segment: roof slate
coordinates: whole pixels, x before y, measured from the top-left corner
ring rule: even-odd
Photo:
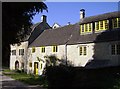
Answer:
[[[30,47],[48,46],[54,45],[73,44],[85,43],[92,42],[103,42],[120,40],[119,33],[120,35],[120,28],[116,29],[110,29],[103,32],[95,33],[88,34],[82,35],[80,33],[80,24],[82,24],[88,22],[101,20],[109,18],[117,17],[120,17],[120,15],[118,16],[118,12],[110,12],[112,13],[108,13],[100,15],[89,17],[84,18],[84,20],[82,22],[71,25],[66,25],[68,26],[61,27],[54,29],[50,29],[44,30],[42,34],[37,37],[29,46]]]
[[[56,45],[65,44],[69,39],[71,35],[74,30],[74,25],[68,25],[66,26],[54,29],[50,29],[46,30],[32,43],[31,44],[29,47],[34,46],[43,46]]]
[[[120,17],[120,11],[116,11],[114,12],[106,13],[99,15],[94,16],[86,17],[80,21],[80,24],[89,23],[89,22],[93,22],[101,20],[103,20],[111,18]]]
[[[38,23],[32,26],[31,29],[32,27],[32,32],[28,40],[29,44],[30,45],[42,32],[47,29],[52,28],[47,24],[49,23],[40,22],[42,23]]]

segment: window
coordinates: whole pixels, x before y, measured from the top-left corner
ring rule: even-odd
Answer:
[[[88,25],[86,24],[84,24],[85,28],[85,32],[89,31],[88,30]]]
[[[85,46],[84,49],[84,54],[82,55],[86,55],[86,50],[87,50]]]
[[[104,20],[104,26],[105,24],[104,29],[108,29],[109,27],[108,20]]]
[[[99,28],[102,29],[103,29],[103,21],[99,21]]]
[[[109,28],[109,21],[107,20],[103,20],[101,21],[95,22],[95,31],[99,31],[106,30]]]
[[[42,69],[42,62],[40,65],[40,69]]]
[[[24,55],[24,49],[19,49],[19,55]]]
[[[91,32],[92,30],[92,23],[89,23],[88,26],[88,32]]]
[[[116,18],[112,19],[113,28],[119,28],[120,26],[120,18]]]
[[[41,53],[45,53],[45,47],[41,47]]]
[[[113,28],[117,28],[117,18],[113,19],[112,18]]]
[[[35,47],[32,47],[32,53],[36,52],[35,51]]]
[[[98,31],[99,29],[99,22],[95,22],[95,30]]]
[[[117,53],[115,54],[120,55],[120,45],[116,45],[116,51]]]
[[[115,45],[116,44],[112,45],[111,46],[111,54],[114,55],[120,55],[120,45],[119,44]]]
[[[111,54],[114,55],[115,55],[115,45],[112,45],[111,48]]]
[[[57,52],[58,51],[58,47],[57,46],[53,46],[53,52]]]
[[[87,55],[87,47],[85,46],[80,46],[79,52],[80,50],[80,55],[85,55],[83,56]]]
[[[80,33],[84,33],[84,25],[80,25]]]
[[[12,50],[12,55],[16,55],[16,50]]]
[[[120,27],[120,18],[118,18],[118,27]]]
[[[82,55],[82,47],[80,47],[80,55]]]
[[[32,62],[30,62],[29,65],[29,67],[32,67]]]
[[[92,23],[88,23],[86,24],[80,25],[80,31],[81,33],[85,33],[92,32]]]

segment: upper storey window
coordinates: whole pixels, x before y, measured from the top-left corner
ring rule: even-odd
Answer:
[[[12,55],[16,55],[16,50],[12,50]]]
[[[120,26],[120,18],[115,18],[113,19],[112,20],[112,25],[113,23],[112,27],[115,28],[119,28]]]
[[[41,47],[41,53],[45,53],[45,47]]]
[[[99,21],[95,22],[95,31],[100,31],[109,29],[109,21],[107,20],[101,20],[103,21]]]
[[[53,50],[52,48],[53,52],[58,52],[58,46],[53,46]]]
[[[82,34],[92,32],[92,23],[88,23],[86,24],[80,25],[80,33],[84,33]]]

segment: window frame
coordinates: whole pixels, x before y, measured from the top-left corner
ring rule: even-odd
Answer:
[[[120,18],[113,18],[112,21],[112,28],[114,29],[115,28],[119,28],[120,26]]]
[[[83,34],[87,33],[91,33],[93,28],[92,27],[92,23],[84,23],[86,24],[81,24],[80,27],[80,33]]]
[[[112,44],[111,47],[111,55],[113,56],[120,55],[120,44]],[[114,50],[113,48],[114,45]]]
[[[29,62],[29,67],[32,67],[32,62]]]
[[[88,54],[87,50],[87,46],[79,46],[79,55],[82,56],[87,56],[87,52]]]
[[[45,53],[45,47],[43,47],[45,46],[41,47],[41,53]]]
[[[15,56],[16,54],[16,50],[11,50],[11,54]]]
[[[24,55],[25,51],[24,53],[24,49],[19,49],[19,55]]]
[[[52,46],[52,52],[58,52],[58,46],[56,45],[57,46]]]
[[[102,20],[98,21],[95,22],[95,32],[97,32],[107,30],[109,29],[109,20],[107,18],[106,20]]]
[[[35,47],[32,47],[32,53],[35,53]]]

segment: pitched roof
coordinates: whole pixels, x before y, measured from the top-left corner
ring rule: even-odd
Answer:
[[[38,36],[36,40],[35,38],[35,41],[31,43],[29,47],[35,46],[35,47],[39,46],[43,46],[56,45],[65,44],[69,39],[71,35],[74,30],[74,25],[69,25],[55,29],[51,29],[45,30],[40,36],[39,34],[39,38]]]
[[[120,40],[119,33],[120,35],[120,28],[114,29],[110,29],[103,32],[94,33],[94,32],[90,34],[81,35],[80,32],[80,28],[79,24],[76,24],[75,27],[75,29],[73,33],[71,38],[67,44],[74,44],[79,43],[94,42],[102,42],[111,41]],[[120,14],[120,10],[119,12],[117,11],[115,12],[113,12],[100,15],[89,17],[84,18],[82,22],[79,23],[81,24],[91,22],[93,22],[105,19],[111,18],[120,17],[120,15],[117,14]]]
[[[84,35],[80,35],[79,32],[80,34],[79,29],[75,30],[73,34],[72,35],[71,39],[66,43],[69,44],[75,44],[82,43],[97,42],[103,42],[114,41],[118,41],[119,40],[120,42],[120,37],[119,36],[120,32],[120,28],[116,29],[113,29],[102,32],[97,33],[93,33]]]
[[[112,12],[110,13],[105,14],[89,17],[87,17],[83,19],[83,22],[77,23],[72,25],[68,25],[66,26],[54,29],[50,29],[43,31],[43,33],[36,38],[29,46],[30,47],[35,47],[44,46],[55,45],[70,44],[86,43],[91,42],[100,42],[113,41],[120,40],[119,33],[120,35],[120,28],[116,29],[110,29],[103,32],[95,33],[94,32],[90,34],[82,35],[80,33],[80,25],[78,24],[91,21],[96,21],[106,19],[108,18],[119,17],[118,14],[118,12]]]
[[[40,23],[38,23],[32,26],[31,29],[32,27],[32,32],[28,40],[29,44],[30,45],[42,32],[47,29],[51,28],[48,23],[42,22]]]
[[[120,11],[116,11],[114,12],[104,13],[104,14],[93,16],[83,18],[80,22],[80,24],[89,23],[89,22],[93,22],[97,21],[111,18],[120,17]]]

